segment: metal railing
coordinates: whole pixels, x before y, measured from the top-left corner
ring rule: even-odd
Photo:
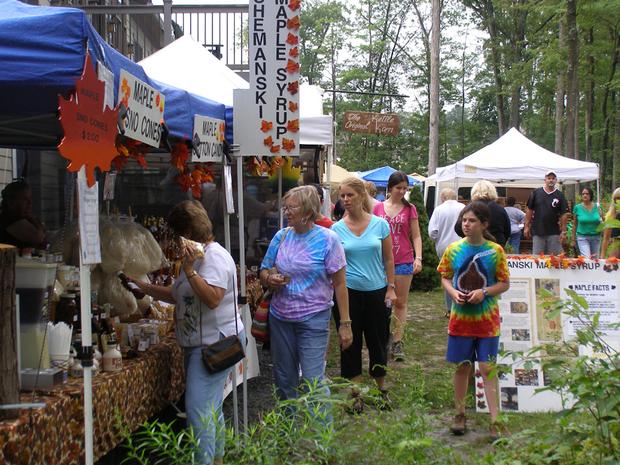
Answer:
[[[120,4],[113,0],[51,0],[51,5],[76,7],[85,11],[95,28],[108,43],[125,55],[136,61],[143,59],[184,34],[189,35],[208,49],[232,69],[238,72],[247,73],[249,67],[247,42],[248,30],[248,4],[214,5],[173,5],[171,0],[163,0],[163,5],[137,4],[130,0]]]

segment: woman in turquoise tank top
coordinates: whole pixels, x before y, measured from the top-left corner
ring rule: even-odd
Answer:
[[[599,253],[600,243],[600,234],[597,229],[603,219],[598,205],[592,202],[594,197],[592,189],[586,187],[582,189],[581,197],[583,201],[573,207],[573,214],[574,218],[572,232],[572,244],[577,246],[579,250],[579,255],[589,258],[597,258]]]

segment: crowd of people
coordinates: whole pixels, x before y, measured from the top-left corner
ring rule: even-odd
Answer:
[[[406,360],[403,343],[407,319],[407,301],[411,284],[421,270],[424,256],[417,208],[405,198],[410,185],[406,174],[396,171],[388,178],[385,201],[377,201],[375,188],[352,176],[340,182],[337,202],[331,219],[321,213],[323,190],[318,184],[290,189],[284,197],[282,211],[287,225],[273,236],[260,268],[260,283],[273,291],[269,315],[270,337],[276,393],[281,400],[296,398],[304,386],[315,385],[318,402],[330,394],[325,378],[325,358],[329,346],[330,320],[334,319],[340,346],[340,374],[354,385],[362,382],[364,340],[369,355],[368,372],[383,398],[380,408],[391,408],[386,377],[389,362]],[[495,186],[481,179],[471,188],[471,201],[465,206],[453,189],[443,189],[428,225],[428,235],[435,245],[449,319],[446,360],[456,365],[453,381],[456,414],[449,429],[457,436],[466,432],[465,399],[474,361],[479,363],[491,419],[490,436],[497,439],[498,385],[491,364],[498,355],[500,323],[498,296],[510,287],[505,247],[512,253],[520,253],[522,238],[532,239],[532,254],[560,254],[564,247],[577,246],[580,254],[587,257],[620,257],[620,227],[605,227],[601,240],[601,221],[620,220],[616,204],[620,199],[620,187],[613,192],[608,212],[604,215],[590,188],[581,189],[580,202],[571,209],[563,194],[556,188],[557,176],[551,171],[545,174],[544,185],[531,193],[524,213],[512,197],[506,198],[506,208],[499,205]],[[224,451],[223,387],[232,367],[214,374],[204,367],[201,348],[234,334],[245,343],[245,329],[237,311],[237,269],[231,254],[217,242],[213,226],[203,205],[196,201],[183,201],[170,212],[167,224],[182,242],[185,251],[180,273],[173,286],[165,287],[133,280],[146,295],[176,304],[176,336],[184,351],[186,374],[186,408],[188,423],[200,440],[197,463],[222,463]],[[20,180],[7,186],[2,192],[0,216],[0,240],[20,246],[45,243],[45,228],[32,216],[30,188]],[[361,412],[365,405],[353,387],[351,412]],[[328,402],[321,403],[324,421],[332,422]]]

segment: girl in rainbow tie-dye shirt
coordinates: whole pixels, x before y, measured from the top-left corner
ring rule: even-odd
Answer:
[[[500,320],[497,296],[509,289],[509,274],[505,253],[502,247],[494,242],[488,230],[490,212],[488,206],[482,202],[475,201],[465,207],[458,218],[466,238],[450,244],[445,251],[438,267],[442,280],[442,285],[450,295],[453,301],[448,329],[448,345],[446,357],[447,361],[457,364],[454,380],[456,415],[450,430],[457,435],[464,434],[466,429],[465,402],[471,367],[476,360],[479,364],[491,419],[490,434],[493,440],[500,436],[496,421],[498,410],[497,381],[495,376],[491,377],[491,364],[497,357],[499,344]]]

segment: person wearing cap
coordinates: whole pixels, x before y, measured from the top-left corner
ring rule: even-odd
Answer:
[[[565,197],[556,187],[557,177],[554,171],[550,170],[545,175],[545,183],[543,187],[535,189],[528,198],[524,230],[524,237],[533,239],[533,255],[552,254],[556,255],[562,253],[562,244],[566,239],[566,231],[568,212],[568,206]]]

